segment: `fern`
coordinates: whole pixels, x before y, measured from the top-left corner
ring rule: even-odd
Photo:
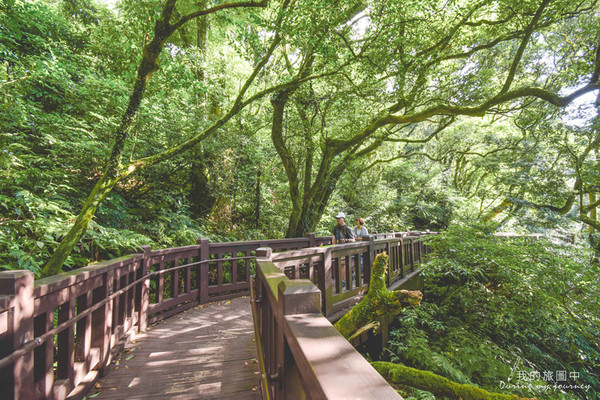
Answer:
[[[405,400],[436,400],[435,396],[431,393],[423,390],[416,389],[412,389],[410,392],[410,397],[406,397]]]

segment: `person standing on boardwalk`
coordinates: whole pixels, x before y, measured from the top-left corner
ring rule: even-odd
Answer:
[[[367,229],[364,225],[364,219],[359,217],[357,218],[356,219],[356,227],[353,228],[353,233],[356,238],[359,242],[363,237],[368,235],[369,234]]]
[[[352,229],[345,224],[345,214],[341,211],[336,217],[337,223],[333,231],[334,240],[334,244],[338,244],[351,242],[355,242],[355,237]]]

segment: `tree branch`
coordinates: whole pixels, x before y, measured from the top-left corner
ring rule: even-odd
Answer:
[[[577,98],[600,88],[597,81],[591,82],[580,88],[565,96],[561,96],[551,91],[535,87],[526,87],[510,91],[502,95],[497,96],[476,107],[465,107],[446,105],[440,105],[409,115],[398,116],[394,115],[390,115],[380,118],[366,129],[376,129],[382,126],[387,125],[404,123],[419,122],[436,115],[454,115],[477,116],[484,116],[486,112],[494,106],[514,100],[526,97],[535,97],[543,100],[561,108],[565,107]]]
[[[521,61],[523,54],[528,43],[531,37],[537,23],[541,17],[542,14],[547,5],[549,4],[550,0],[543,0],[529,24],[525,30],[525,33],[521,41],[520,45],[514,58],[508,74],[503,87],[502,88],[499,93],[500,94],[507,92],[511,85],[514,79],[516,72],[516,70]]]
[[[454,122],[456,116],[451,116],[447,121],[442,124],[436,129],[428,136],[426,138],[420,139],[397,138],[393,138],[389,137],[385,138],[385,141],[393,142],[414,143],[426,143],[430,141],[435,137],[441,132]]]
[[[600,206],[600,199],[598,199],[598,200],[594,202],[584,206],[581,208],[581,212],[586,214],[591,210],[595,208]]]
[[[483,158],[485,158],[490,155],[499,152],[507,150],[514,150],[524,139],[522,138],[512,145],[498,148],[491,150],[485,153],[480,153],[473,151],[455,151],[455,153],[465,155],[474,155]]]
[[[414,153],[409,153],[397,155],[397,156],[386,159],[380,159],[373,162],[366,167],[360,170],[361,174],[376,166],[377,164],[386,163],[400,159],[408,159],[416,156],[420,156],[425,157],[431,160],[431,161],[438,162],[442,161],[442,158],[436,158],[427,153],[419,152],[412,152]]]
[[[570,194],[565,203],[562,207],[555,206],[550,204],[539,204],[531,203],[533,208],[539,209],[543,208],[556,212],[561,215],[564,215],[568,213],[572,207],[574,203],[575,199],[576,196],[574,194]]]
[[[579,219],[586,224],[590,226],[591,226],[597,230],[600,230],[600,221],[592,219],[582,211],[581,211],[579,215]]]
[[[222,4],[206,9],[194,12],[187,15],[183,17],[172,26],[174,30],[178,29],[183,25],[190,20],[200,16],[208,15],[219,11],[224,9],[239,8],[261,7],[263,8],[268,6],[268,0],[262,0],[259,2],[254,1],[240,2],[226,3]],[[174,3],[176,1],[170,0]]]

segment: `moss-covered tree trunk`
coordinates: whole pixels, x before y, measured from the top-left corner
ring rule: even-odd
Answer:
[[[101,202],[106,198],[118,181],[114,179],[110,180],[106,175],[100,179],[93,189],[71,228],[55,250],[52,256],[46,265],[42,272],[42,277],[54,275],[60,272],[65,261],[82,236],[86,231]]]
[[[486,391],[478,387],[470,385],[455,383],[443,377],[428,371],[423,371],[390,362],[374,362],[370,364],[389,382],[432,392],[436,397],[446,397],[451,399],[472,400],[524,400],[526,399],[513,395],[495,393]]]
[[[310,232],[314,232],[319,222],[323,215],[329,199],[335,188],[337,180],[333,179],[314,182],[313,186],[301,196],[300,194],[296,194],[295,206],[289,220],[286,237],[290,238],[295,237],[301,237]],[[335,219],[331,219],[333,225]]]
[[[391,291],[387,289],[385,278],[388,262],[388,255],[384,252],[376,256],[371,273],[371,278],[368,292],[361,302],[336,322],[335,326],[344,337],[351,338],[365,329],[373,327],[383,320],[391,321],[399,314],[404,307],[419,305],[422,299],[422,293],[418,291]],[[389,382],[408,386],[430,392],[437,396],[466,400],[522,400],[518,396],[488,392],[475,386],[455,383],[445,378],[428,371],[424,371],[388,362],[373,362],[373,367]]]
[[[105,200],[108,195],[117,183],[134,172],[170,158],[175,155],[192,148],[202,140],[211,135],[236,114],[248,103],[265,95],[270,90],[265,90],[253,96],[252,100],[242,101],[244,95],[279,43],[279,38],[275,39],[264,57],[240,91],[236,100],[229,113],[203,132],[184,142],[155,155],[127,163],[123,165],[122,160],[126,142],[129,137],[130,128],[142,102],[147,84],[151,76],[159,67],[159,58],[167,39],[187,22],[196,18],[230,8],[267,7],[267,0],[257,1],[244,1],[220,4],[216,6],[191,13],[180,18],[175,23],[170,22],[174,14],[177,0],[166,0],[162,9],[161,14],[154,27],[154,38],[144,46],[142,58],[129,100],[128,107],[123,116],[119,126],[114,133],[114,141],[110,156],[106,162],[103,175],[93,189],[70,230],[60,243],[41,273],[43,277],[53,275],[60,272],[64,263],[79,240],[86,231],[101,202]]]
[[[377,323],[383,318],[390,320],[401,312],[402,309],[407,306],[414,306],[420,304],[423,294],[419,291],[409,291],[403,290],[395,291],[391,291],[386,288],[385,278],[388,262],[388,255],[384,252],[377,255],[373,264],[370,281],[369,290],[366,296],[353,308],[335,323],[335,327],[344,337],[349,338],[356,332],[362,328],[371,324]]]

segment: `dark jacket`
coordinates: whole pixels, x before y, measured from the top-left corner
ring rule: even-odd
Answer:
[[[342,227],[338,224],[337,223],[333,231],[333,234],[336,239],[336,243],[342,243],[346,241],[341,239],[354,239],[354,235],[350,227],[348,227],[345,223]]]

